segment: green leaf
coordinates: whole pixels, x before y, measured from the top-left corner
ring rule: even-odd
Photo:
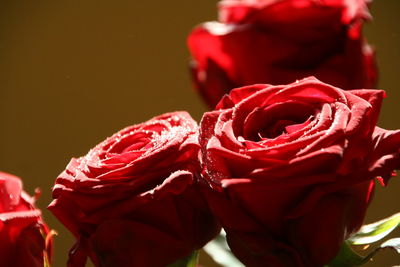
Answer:
[[[227,267],[244,267],[244,266],[233,254],[229,248],[227,243],[226,240],[226,235],[224,231],[222,230],[220,234],[213,240],[208,243],[203,249],[214,261],[222,266]]]
[[[384,242],[381,246],[381,248],[390,248],[396,250],[396,252],[400,254],[400,238],[392,238],[394,239],[390,239]]]
[[[400,225],[400,212],[390,217],[377,222],[371,224],[365,225],[361,228],[359,232],[352,236],[349,240],[350,243],[356,245],[370,244],[380,240],[385,237],[396,228]]]
[[[174,263],[167,266],[168,267],[195,267],[197,266],[199,253],[198,251],[194,251],[192,254],[185,258],[179,260]]]

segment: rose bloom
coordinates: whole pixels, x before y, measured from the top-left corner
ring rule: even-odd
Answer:
[[[0,266],[31,267],[41,267],[49,263],[52,247],[52,238],[49,230],[41,217],[41,211],[34,206],[35,200],[22,190],[22,183],[20,179],[13,175],[2,172],[0,172]]]
[[[204,192],[211,207],[226,231],[229,245],[236,256],[247,266],[323,266],[335,257],[344,241],[360,228],[373,194],[375,177],[385,184],[391,176],[393,169],[400,167],[400,131],[390,131],[375,127],[384,93],[380,90],[356,90],[344,91],[311,77],[291,84],[275,86],[259,84],[235,89],[221,100],[214,111],[205,113],[200,124],[200,139],[203,173],[205,181]]]
[[[220,22],[208,22],[200,25],[193,30],[188,39],[188,46],[193,57],[192,74],[196,88],[210,107],[214,107],[221,97],[233,88],[257,83],[280,84],[286,84],[311,75],[323,81],[344,89],[367,88],[373,88],[376,82],[377,76],[373,50],[365,41],[361,34],[362,22],[370,18],[366,0],[318,0],[226,0],[219,3]]]
[[[70,254],[69,266],[84,266],[87,254],[97,266],[165,266],[189,255],[192,251],[200,248],[218,233],[219,228],[200,193],[196,182],[199,170],[198,156],[199,148],[197,123],[185,112],[176,112],[158,116],[144,123],[128,127],[118,132],[95,147],[85,156],[77,159],[73,158],[63,173],[57,178],[53,191],[54,200],[48,207],[53,213],[78,239]]]

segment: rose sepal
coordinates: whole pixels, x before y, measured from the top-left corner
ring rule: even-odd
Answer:
[[[400,226],[400,212],[381,220],[377,222],[365,225],[354,235],[348,240],[351,244],[356,245],[364,245],[373,243],[379,241],[385,237],[398,227]]]
[[[366,256],[362,256],[353,250],[352,246],[357,245],[368,245],[380,241],[388,235],[400,225],[400,213],[397,213],[389,217],[381,220],[377,222],[365,225],[354,235],[344,242],[337,256],[327,265],[324,267],[345,267],[360,266],[365,264],[371,260],[377,253],[390,248],[400,254],[400,238],[393,238],[384,242],[379,246],[375,248]]]

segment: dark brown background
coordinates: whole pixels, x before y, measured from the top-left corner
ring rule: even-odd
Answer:
[[[122,127],[143,121],[160,113],[177,110],[187,110],[198,120],[206,109],[191,87],[187,67],[189,57],[185,42],[190,29],[199,22],[216,19],[215,0],[134,1],[95,1],[91,0],[71,1],[11,1],[1,0],[0,8],[0,169],[22,177],[27,191],[32,194],[35,187],[41,187],[43,194],[38,204],[44,211],[45,218],[49,225],[60,233],[56,240],[55,266],[65,266],[68,249],[74,240],[45,208],[50,201],[50,189],[54,180],[66,165],[71,157],[84,155],[93,146]],[[389,97],[385,101],[379,126],[386,128],[400,128],[400,87],[400,27],[400,0],[382,0],[373,2],[372,13],[376,19],[366,27],[366,36],[377,49],[380,69],[380,88],[387,90]],[[390,187],[379,191],[367,217],[368,223],[400,210],[400,179],[393,179]],[[400,258],[388,252],[376,258],[375,263],[367,266],[390,266],[400,262]]]

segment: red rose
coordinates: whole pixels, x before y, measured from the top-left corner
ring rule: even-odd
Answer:
[[[202,163],[204,178],[212,189],[204,190],[210,205],[227,233],[228,242],[236,256],[248,266],[322,266],[334,258],[343,242],[362,225],[365,213],[373,193],[375,178],[382,177],[385,182],[390,178],[393,169],[400,167],[400,131],[390,131],[375,127],[384,91],[378,90],[354,90],[346,91],[323,83],[312,77],[288,85],[274,86],[261,84],[234,89],[217,104],[217,110],[205,113],[200,124],[200,143],[202,151]]]
[[[41,211],[34,206],[35,199],[26,194],[22,189],[22,181],[17,177],[6,173],[0,172],[0,266],[31,267],[43,267],[51,255],[51,237],[48,229],[41,217]]]
[[[53,191],[54,200],[48,207],[58,219],[79,239],[71,251],[69,266],[83,266],[88,254],[97,266],[164,266],[189,255],[193,250],[200,248],[217,234],[219,228],[197,188],[194,177],[198,175],[198,125],[186,112],[176,112],[159,116],[139,125],[127,127],[93,148],[86,156],[76,159],[72,159],[67,168],[57,179]]]
[[[312,75],[323,81],[344,89],[365,88],[373,88],[377,77],[373,51],[361,35],[362,22],[370,17],[367,7],[367,0],[322,0],[318,1],[310,0],[226,0],[220,2],[220,22],[207,22],[194,29],[188,40],[188,45],[194,60],[192,71],[195,84],[198,90],[208,104],[213,107],[225,93],[236,87],[257,83],[284,84]]]

